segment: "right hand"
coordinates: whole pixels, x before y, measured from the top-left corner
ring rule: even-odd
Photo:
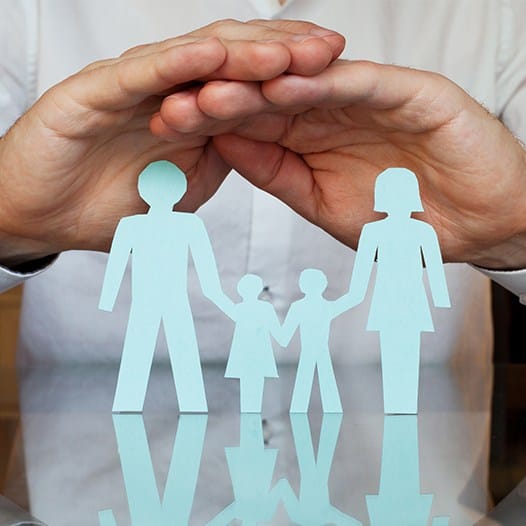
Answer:
[[[108,250],[116,224],[121,217],[144,211],[146,207],[137,194],[137,175],[151,161],[168,158],[189,175],[189,189],[179,208],[193,211],[213,195],[230,169],[216,152],[208,136],[193,133],[173,143],[152,135],[150,128],[172,94],[188,88],[189,83],[218,79],[259,81],[273,78],[285,72],[310,75],[320,72],[341,53],[344,43],[343,37],[306,22],[256,21],[245,23],[229,20],[215,23],[184,36],[131,49],[119,57],[94,63],[50,89],[29,109],[0,141],[0,248],[0,263],[12,265],[68,249]]]

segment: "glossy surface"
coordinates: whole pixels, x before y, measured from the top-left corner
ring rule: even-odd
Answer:
[[[488,498],[491,376],[439,367],[424,367],[421,372],[421,413],[415,416],[384,416],[380,372],[378,367],[335,368],[344,414],[322,414],[318,387],[314,390],[309,414],[288,414],[294,382],[294,367],[279,366],[280,378],[267,381],[262,415],[239,415],[239,387],[223,377],[224,365],[203,370],[209,405],[209,415],[179,415],[170,367],[153,369],[143,415],[112,415],[111,408],[117,373],[114,367],[34,370],[20,375],[22,439],[25,462],[25,475],[32,514],[50,525],[176,525],[233,524],[317,525],[328,524],[411,526],[472,525],[482,521],[491,507]],[[520,492],[511,496],[514,513],[523,513],[522,522],[488,521],[479,524],[526,524],[526,506]]]

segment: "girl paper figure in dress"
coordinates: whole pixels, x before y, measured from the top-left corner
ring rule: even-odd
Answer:
[[[380,340],[385,413],[417,413],[420,353],[420,333],[434,330],[429,304],[423,280],[424,263],[427,274],[433,302],[436,307],[450,307],[450,302],[437,235],[431,225],[411,217],[412,212],[423,212],[417,179],[414,173],[404,168],[389,168],[380,174],[376,179],[374,211],[387,213],[387,217],[364,225],[359,241],[350,286],[351,303],[356,304],[364,300],[375,260],[377,261],[376,276],[367,327],[371,331],[380,331]]]
[[[225,374],[225,378],[240,378],[240,402],[241,412],[261,412],[265,377],[278,377],[271,339],[271,335],[275,336],[280,327],[280,323],[273,307],[269,302],[258,299],[263,289],[263,283],[259,275],[247,274],[240,279],[237,289],[243,301],[234,306],[227,314],[236,324],[230,353]]]

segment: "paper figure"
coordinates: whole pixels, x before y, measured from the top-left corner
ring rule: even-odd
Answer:
[[[225,451],[234,494],[234,501],[210,521],[206,526],[226,526],[236,519],[241,521],[243,525],[253,525],[270,522],[276,511],[281,495],[276,489],[271,487],[278,449],[265,448],[263,434],[261,418],[260,414],[241,414],[240,419],[240,440],[239,447],[226,447]]]
[[[369,515],[371,526],[390,526],[394,525],[415,526],[420,526],[428,524],[433,498],[433,494],[420,494],[420,481],[418,439],[417,415],[385,415],[384,420],[384,432],[380,484],[379,495],[366,495],[366,503]],[[432,526],[449,526],[449,517],[435,517],[432,522]]]
[[[291,404],[290,412],[307,412],[310,399],[315,370],[317,369],[323,412],[342,412],[342,408],[329,350],[329,333],[332,320],[344,312],[350,307],[347,294],[335,301],[330,301],[324,298],[323,294],[327,287],[327,278],[321,270],[313,269],[306,269],[301,273],[299,281],[300,290],[304,293],[304,297],[291,305],[277,339],[282,346],[286,346],[295,332],[299,327],[301,342],[301,350]]]
[[[258,298],[263,289],[263,283],[260,277],[252,274],[247,274],[241,278],[238,284],[238,291],[242,299],[228,314],[236,323],[231,349],[225,374],[226,378],[240,378],[240,404],[241,412],[261,412],[265,377],[278,377],[271,339],[271,335],[275,335],[280,330],[280,324],[272,304]]]
[[[136,525],[163,526],[170,524],[184,525],[188,524],[193,503],[201,459],[207,422],[207,415],[180,415],[170,465],[165,485],[164,496],[160,499],[142,414],[115,414],[113,418],[125,487],[129,505],[131,524]],[[99,526],[116,526],[116,521],[112,510],[99,511]]]
[[[300,473],[300,484],[299,497],[296,496],[287,484],[280,480],[276,486],[280,490],[285,508],[292,522],[302,526],[316,526],[328,524],[336,526],[362,526],[360,521],[342,512],[331,504],[329,493],[329,478],[342,420],[342,414],[323,414],[317,455],[315,454],[311,432],[307,414],[291,414],[290,417]]]
[[[414,173],[404,168],[390,168],[381,173],[376,180],[374,211],[388,213],[386,218],[364,225],[359,241],[350,286],[350,303],[359,304],[365,297],[374,263],[377,259],[376,277],[367,327],[371,331],[379,331],[381,352],[385,413],[402,414],[413,414],[417,412],[420,356],[420,332],[434,330],[428,301],[423,280],[423,265],[424,261],[433,300],[435,307],[449,307],[450,303],[440,250],[436,234],[431,225],[411,217],[412,212],[423,211],[417,179]]]
[[[188,256],[190,251],[204,294],[224,310],[230,308],[231,302],[222,292],[215,259],[205,226],[197,214],[174,212],[172,207],[186,194],[187,184],[185,175],[177,166],[165,160],[149,164],[140,175],[138,183],[139,194],[150,207],[147,213],[122,218],[116,230],[109,257],[100,300],[99,309],[112,311],[131,252],[132,256],[132,301],[113,407],[113,412],[138,412],[142,410],[159,329],[162,320],[166,337],[181,412],[207,412],[207,405],[193,320],[187,292]]]

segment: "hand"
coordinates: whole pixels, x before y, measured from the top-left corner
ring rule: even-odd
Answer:
[[[218,135],[214,140],[215,148],[228,163],[254,184],[275,195],[299,213],[354,249],[363,224],[381,216],[373,212],[374,179],[385,168],[395,166],[408,167],[418,175],[425,212],[417,215],[434,226],[439,237],[443,257],[447,261],[465,261],[491,268],[526,268],[526,156],[523,148],[500,122],[456,85],[442,76],[428,72],[365,62],[338,61],[313,78],[289,75],[265,82],[261,91],[252,83],[208,83],[197,98],[200,114],[199,127],[181,130],[175,113],[165,115],[165,137],[185,131],[220,134],[237,124],[233,134]],[[251,100],[251,106],[240,104],[242,100]],[[231,94],[236,96],[237,105],[231,103]]]
[[[189,176],[189,190],[181,204],[181,210],[195,210],[215,192],[230,169],[218,155],[208,136],[188,135],[178,143],[168,142],[150,133],[179,90],[199,91],[192,83],[222,78],[249,81],[270,79],[286,71],[309,75],[321,71],[342,51],[344,42],[341,36],[305,22],[257,22],[243,23],[230,20],[216,23],[179,38],[131,49],[120,57],[95,63],[50,89],[35,104],[0,141],[0,230],[1,262],[13,265],[48,254],[70,249],[108,250],[117,221],[123,216],[143,211],[146,207],[137,194],[137,175],[151,160],[168,159],[179,165]]]

